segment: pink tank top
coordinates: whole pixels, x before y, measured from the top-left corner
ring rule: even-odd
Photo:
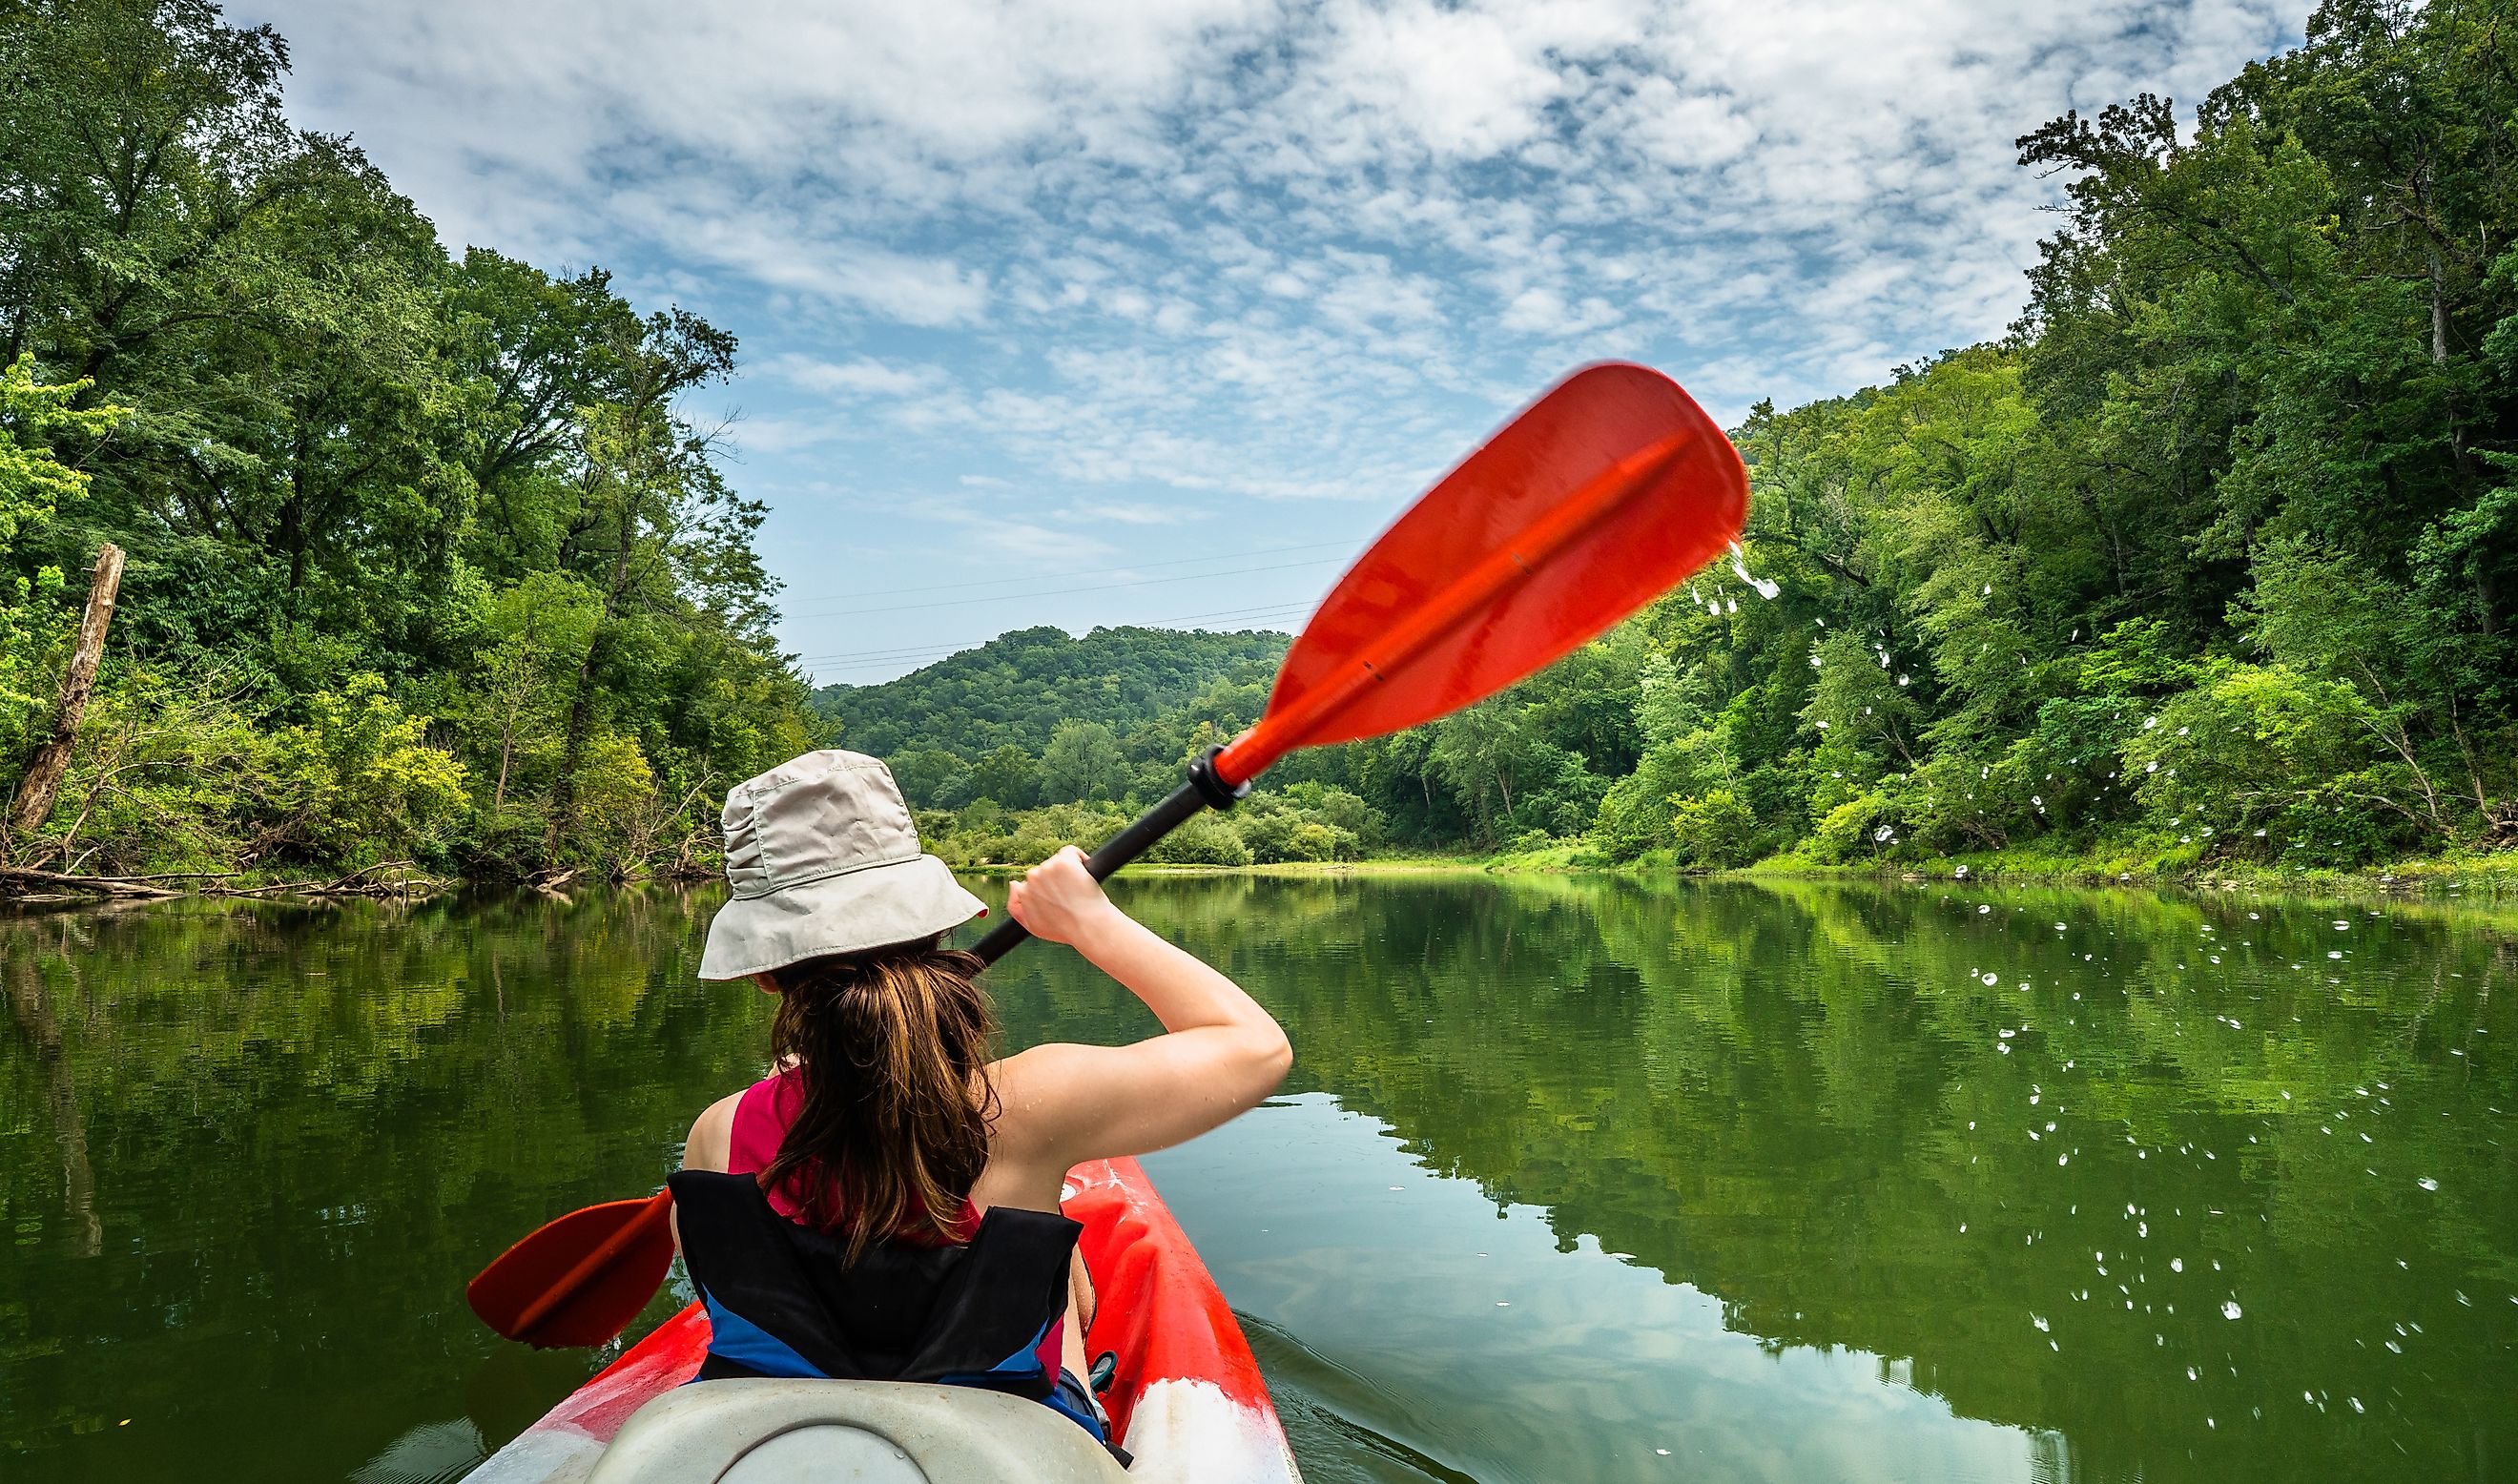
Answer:
[[[788,1129],[803,1108],[803,1094],[802,1074],[791,1067],[754,1084],[739,1097],[729,1133],[728,1173],[757,1173],[768,1168],[775,1158]],[[780,1188],[764,1189],[770,1207],[789,1220],[799,1220],[801,1207]],[[966,1235],[977,1228],[978,1211],[965,1199],[957,1225]],[[941,1244],[923,1228],[897,1234],[895,1239],[920,1244]]]

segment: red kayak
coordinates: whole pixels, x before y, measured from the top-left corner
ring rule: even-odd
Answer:
[[[1137,1161],[1124,1158],[1079,1165],[1068,1176],[1062,1208],[1084,1228],[1079,1244],[1094,1283],[1098,1306],[1085,1345],[1089,1355],[1114,1354],[1117,1375],[1103,1397],[1116,1440],[1137,1460],[1123,1474],[1079,1427],[1042,1406],[967,1388],[845,1381],[719,1381],[676,1392],[698,1370],[710,1337],[709,1319],[697,1303],[673,1316],[469,1475],[474,1484],[560,1484],[587,1480],[736,1477],[748,1456],[765,1472],[778,1467],[865,1447],[905,1479],[953,1475],[978,1482],[1000,1455],[1020,1468],[1010,1478],[1211,1481],[1215,1484],[1299,1484],[1299,1475],[1254,1358],[1221,1292]],[[869,1466],[864,1478],[896,1476]],[[799,1408],[821,1409],[802,1423]]]

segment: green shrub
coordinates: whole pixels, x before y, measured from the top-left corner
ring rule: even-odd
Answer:
[[[1222,866],[1241,866],[1253,863],[1253,851],[1226,819],[1208,811],[1193,816],[1153,848],[1148,858],[1163,863]]]
[[[1753,858],[1757,822],[1749,807],[1729,789],[1715,789],[1696,798],[1672,798],[1672,830],[1683,862],[1717,869],[1743,865]]]
[[[428,718],[410,716],[387,693],[381,677],[358,673],[335,691],[319,692],[308,699],[309,722],[285,728],[275,738],[275,785],[282,813],[275,825],[279,843],[306,857],[356,865],[400,855],[427,854],[438,831],[466,807],[465,766],[452,755],[425,743]],[[610,805],[630,764],[614,750],[598,760],[598,791]],[[643,759],[635,769],[644,778]]]
[[[2378,759],[2379,713],[2348,683],[2311,678],[2283,666],[2228,666],[2199,688],[2172,696],[2143,721],[2123,750],[2124,772],[2138,796],[2143,823],[2152,832],[2215,855],[2284,856],[2308,864],[2354,864],[2381,857],[2392,846],[2417,834],[2418,792],[2403,767]]]
[[[1892,826],[1884,839],[1882,818],[1891,806],[1888,794],[1868,791],[1832,807],[1817,823],[1808,843],[1807,855],[1819,863],[1838,864],[1878,856],[1895,843]]]
[[[1645,752],[1634,772],[1614,782],[1604,791],[1590,827],[1597,848],[1612,860],[1632,860],[1651,849],[1671,844],[1671,798],[1693,792],[1700,786],[1699,749],[1686,738],[1654,745]]]

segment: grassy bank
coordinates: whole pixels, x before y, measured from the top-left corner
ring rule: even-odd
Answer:
[[[1630,862],[1614,863],[1582,842],[1562,842],[1541,848],[1451,862],[1498,874],[1601,873],[1642,878],[1683,876],[1864,880],[1933,880],[2106,888],[2168,888],[2291,897],[2432,897],[2518,904],[2518,853],[2453,854],[2359,869],[2279,867],[2234,861],[2166,862],[2040,855],[2029,851],[1992,852],[1912,860],[1825,864],[1788,851],[1732,871],[1705,872],[1679,865],[1672,851],[1652,851]]]

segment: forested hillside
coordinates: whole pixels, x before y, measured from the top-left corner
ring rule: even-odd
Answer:
[[[7,863],[86,872],[344,869],[400,857],[484,876],[684,865],[705,854],[721,788],[813,740],[804,687],[771,643],[771,591],[751,543],[762,509],[731,489],[681,400],[733,368],[735,339],[677,308],[641,312],[594,269],[565,280],[477,246],[451,261],[431,228],[348,141],[291,128],[282,110],[288,51],[269,27],[234,27],[203,0],[39,0],[0,5],[0,783],[13,789],[61,716],[54,699],[101,542],[129,553],[98,692],[81,719],[57,804],[14,809]]]
[[[1270,779],[1346,802],[1352,835],[1262,833],[1260,859],[1367,848],[1533,848],[1573,841],[1572,856],[1722,867],[1781,853],[1827,863],[1996,852],[2116,869],[2178,870],[2229,862],[2334,868],[2518,846],[2518,5],[2352,3],[2322,7],[2301,49],[2249,68],[2189,113],[2153,97],[2051,123],[2019,141],[2022,167],[2063,174],[2069,195],[2012,336],[1902,370],[1891,383],[1782,413],[1762,405],[1734,432],[1756,485],[1744,561],[1718,566],[1631,624],[1513,692],[1415,732],[1293,759]],[[984,859],[1012,825],[985,810],[964,852]],[[1142,801],[1173,774],[1125,772]]]
[[[1994,851],[2132,870],[2248,863],[2349,867],[2518,842],[2518,4],[2325,5],[2299,50],[2251,67],[2191,110],[2147,97],[2020,139],[2022,168],[2061,174],[2068,194],[2011,335],[1904,369],[1888,384],[1785,412],[1761,405],[1734,431],[1757,486],[1745,551],[1552,672],[1416,732],[1290,759],[1232,820],[1204,820],[1166,847],[1176,860],[1317,858],[1383,850],[1563,849],[1568,857],[1726,866],[1779,853],[1827,863]],[[1182,760],[1256,717],[1281,636],[1027,630],[888,685],[807,692],[770,639],[772,590],[751,545],[761,508],[730,489],[681,399],[729,372],[734,339],[682,311],[630,306],[597,270],[563,280],[479,247],[456,259],[351,144],[286,125],[284,43],[199,1],[40,0],[0,10],[0,776],[16,793],[0,864],[89,872],[346,869],[396,857],[483,876],[703,865],[722,787],[828,734],[890,758],[948,855],[1020,861],[1061,839],[1092,839],[1177,781]],[[107,541],[129,553],[95,698],[77,718],[56,800],[19,783],[53,737],[91,565]]]
[[[918,805],[953,807],[984,796],[1009,806],[1128,796],[1150,769],[1150,786],[1165,791],[1177,783],[1182,751],[1202,724],[1255,716],[1288,636],[1271,632],[1217,633],[1123,628],[1098,629],[1078,639],[1052,626],[1007,633],[892,681],[863,686],[830,685],[813,693],[814,709],[841,729],[849,747],[889,759],[909,797]]]
[[[1724,864],[1794,845],[1824,860],[2009,849],[2169,867],[2225,859],[2347,867],[2454,849],[2518,847],[2518,7],[2351,2],[2321,7],[2302,49],[2249,68],[2186,117],[2156,98],[2055,121],[2019,141],[2022,165],[2067,176],[2069,206],[2047,243],[2014,338],[1911,368],[1888,386],[1781,414],[1761,408],[1735,435],[1756,472],[1751,562],[1784,587],[1771,603],[1723,583],[1720,612],[1681,602],[1655,616],[1647,693],[1667,697],[1643,764],[1602,810],[1602,844],[1621,853],[1666,829],[1689,858]]]

